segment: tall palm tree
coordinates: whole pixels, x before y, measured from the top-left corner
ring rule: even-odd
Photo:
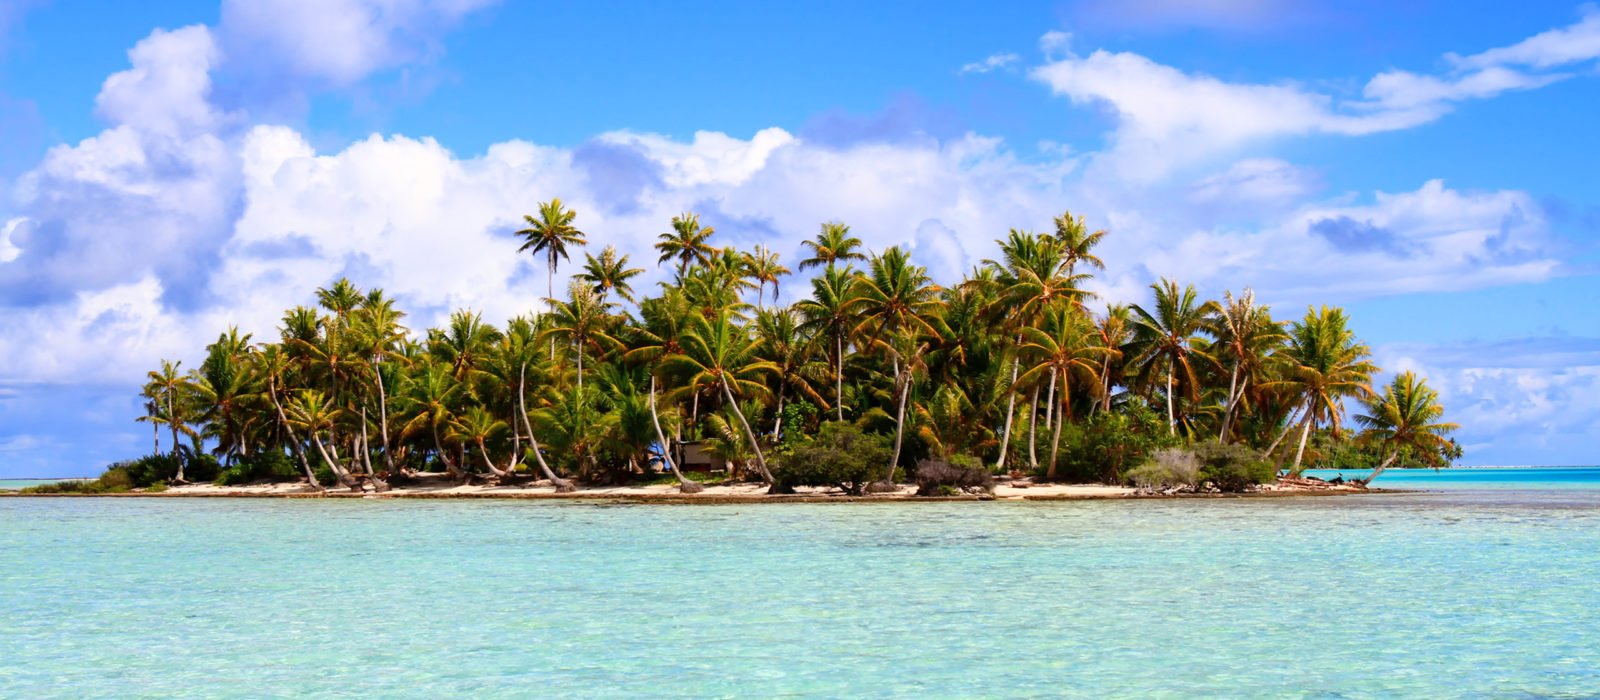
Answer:
[[[1338,434],[1344,413],[1346,398],[1364,399],[1373,395],[1369,380],[1378,369],[1370,360],[1370,348],[1357,340],[1342,309],[1324,306],[1319,309],[1308,309],[1306,316],[1291,327],[1283,355],[1287,361],[1282,377],[1270,383],[1272,388],[1286,391],[1298,397],[1302,413],[1300,439],[1290,473],[1299,474],[1309,432],[1319,425],[1328,425]]]
[[[582,246],[586,244],[585,234],[573,225],[577,213],[565,207],[559,197],[540,204],[538,218],[527,214],[523,217],[528,226],[515,232],[526,240],[518,251],[531,251],[535,255],[544,254],[547,259],[549,274],[547,281],[547,298],[553,299],[554,280],[558,266],[558,259],[569,259],[568,246]]]
[[[1099,333],[1094,323],[1075,307],[1062,304],[1048,311],[1040,327],[1027,327],[1023,329],[1025,353],[1033,358],[1030,368],[1018,379],[1025,384],[1032,384],[1047,376],[1049,383],[1046,404],[1046,425],[1052,429],[1053,437],[1046,480],[1056,479],[1061,428],[1071,417],[1071,394],[1075,377],[1082,386],[1093,388],[1096,393],[1100,389],[1099,372],[1102,361],[1111,351],[1099,343]]]
[[[1080,264],[1102,270],[1105,266],[1103,261],[1093,253],[1093,249],[1099,245],[1107,234],[1105,230],[1089,230],[1082,215],[1074,218],[1069,210],[1054,219],[1055,237],[1060,244],[1066,260],[1069,274]]]
[[[526,397],[530,372],[534,370],[537,363],[537,334],[534,323],[526,317],[517,317],[510,321],[501,347],[502,361],[516,368],[515,399],[515,413],[529,441],[529,452],[540,467],[541,475],[552,483],[558,493],[575,491],[575,485],[555,474],[544,458],[542,450],[530,420]]]
[[[857,277],[851,309],[860,319],[851,333],[890,359],[898,399],[895,446],[889,467],[890,481],[897,464],[903,440],[905,406],[914,378],[910,370],[913,361],[920,363],[927,345],[918,341],[924,336],[938,337],[941,333],[935,324],[943,302],[939,296],[940,288],[932,283],[924,268],[913,264],[905,251],[896,246],[870,258],[868,272]]]
[[[774,440],[780,439],[786,398],[792,393],[826,410],[829,404],[816,390],[812,380],[828,375],[825,365],[816,361],[811,338],[805,334],[799,313],[790,307],[759,312],[756,319],[757,353],[778,367],[774,374],[776,402],[772,434]]]
[[[830,266],[811,280],[813,292],[810,298],[800,301],[797,307],[805,319],[806,330],[814,336],[830,340],[834,370],[834,401],[837,421],[844,421],[843,373],[848,339],[855,325],[855,298],[857,289],[854,282],[855,277],[849,268],[841,269]]]
[[[619,255],[615,247],[608,244],[602,251],[599,258],[586,253],[585,269],[576,276],[580,280],[590,285],[604,299],[613,291],[629,302],[635,302],[632,288],[629,280],[644,273],[642,268],[628,268],[629,255]]]
[[[790,269],[779,263],[779,254],[758,244],[752,253],[747,253],[745,262],[750,274],[758,283],[757,307],[761,307],[764,296],[764,287],[770,282],[774,288],[773,302],[778,303],[780,277],[790,273]]]
[[[356,325],[360,347],[371,366],[371,373],[377,393],[377,402],[379,417],[379,429],[386,471],[392,477],[399,472],[394,459],[388,415],[389,397],[384,378],[384,370],[391,357],[399,357],[403,363],[404,358],[394,354],[394,349],[405,341],[407,329],[399,323],[405,314],[395,308],[393,298],[385,297],[381,289],[373,289],[357,312]]]
[[[621,346],[620,342],[610,334],[614,319],[610,314],[611,305],[592,289],[575,283],[569,290],[570,299],[556,304],[551,327],[544,331],[543,336],[553,342],[558,338],[571,345],[576,355],[577,387],[581,391],[583,386],[585,349],[589,348],[598,353],[605,353]]]
[[[1456,423],[1440,421],[1444,411],[1437,392],[1410,370],[1397,375],[1382,393],[1368,398],[1365,403],[1367,414],[1356,416],[1355,421],[1364,428],[1360,439],[1368,443],[1377,442],[1387,456],[1362,483],[1369,484],[1400,458],[1409,458],[1428,466],[1441,466],[1453,445],[1445,435],[1460,428]]]
[[[1264,377],[1268,359],[1287,337],[1282,326],[1271,318],[1270,309],[1256,303],[1253,291],[1247,287],[1240,297],[1236,298],[1229,292],[1225,292],[1224,302],[1215,306],[1211,315],[1206,322],[1206,330],[1216,341],[1212,352],[1222,364],[1228,367],[1230,378],[1222,425],[1218,438],[1219,443],[1227,440],[1239,405],[1246,395],[1246,388]]]
[[[697,214],[686,212],[673,218],[671,222],[672,232],[658,234],[658,241],[654,246],[660,253],[658,264],[673,260],[677,260],[677,274],[681,280],[689,264],[705,262],[715,250],[707,242],[715,232],[714,228],[700,225]]]
[[[849,226],[839,222],[822,223],[820,232],[813,240],[803,241],[801,245],[812,253],[799,263],[799,269],[803,271],[815,267],[832,268],[841,261],[847,263],[852,260],[866,260],[866,256],[858,251],[863,245],[862,240],[849,234]]]
[[[1156,296],[1153,312],[1135,304],[1131,308],[1134,315],[1134,338],[1132,342],[1132,364],[1138,369],[1142,383],[1148,387],[1157,375],[1164,376],[1166,405],[1170,433],[1176,436],[1177,422],[1174,407],[1174,395],[1180,388],[1193,399],[1197,396],[1200,383],[1197,362],[1215,363],[1197,344],[1197,337],[1205,326],[1207,317],[1215,308],[1214,302],[1200,302],[1193,285],[1180,288],[1175,281],[1164,278],[1159,283],[1150,285]]]
[[[291,371],[291,361],[281,345],[269,344],[262,348],[256,356],[258,372],[266,384],[265,392],[274,409],[275,414],[286,435],[291,451],[298,461],[312,488],[318,491],[323,490],[304,452],[304,448],[284,407],[285,395],[285,383]]]
[[[192,387],[189,378],[180,372],[181,361],[161,360],[161,369],[148,372],[142,395],[150,399],[157,407],[160,422],[167,426],[172,436],[172,455],[178,466],[173,483],[186,483],[184,476],[184,459],[180,453],[179,433],[195,436],[195,431],[189,426],[187,417]]]
[[[687,388],[691,390],[703,385],[718,386],[738,417],[755,456],[760,473],[766,483],[774,483],[756,434],[738,403],[738,396],[764,397],[767,390],[762,377],[778,369],[772,362],[760,359],[755,352],[756,343],[745,330],[737,325],[732,314],[725,312],[710,320],[698,316],[681,339],[683,352],[662,359],[663,370],[680,372],[690,377]]]

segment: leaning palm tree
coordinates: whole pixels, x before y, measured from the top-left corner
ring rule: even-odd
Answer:
[[[1148,387],[1157,375],[1164,376],[1166,405],[1170,433],[1176,436],[1177,422],[1174,406],[1174,394],[1181,388],[1193,399],[1198,395],[1199,377],[1197,362],[1215,363],[1195,341],[1204,328],[1207,316],[1213,312],[1214,302],[1200,302],[1192,284],[1180,289],[1175,281],[1163,278],[1160,283],[1150,285],[1156,296],[1153,312],[1138,305],[1131,306],[1134,317],[1134,338],[1132,342],[1132,363],[1139,371],[1141,382]]]
[[[710,321],[699,315],[681,338],[682,352],[661,359],[663,371],[675,372],[690,377],[685,389],[692,391],[706,385],[719,387],[741,423],[755,457],[762,479],[770,485],[774,483],[755,433],[738,402],[740,395],[763,397],[767,390],[763,381],[764,375],[778,370],[772,362],[758,358],[755,352],[756,342],[744,329],[735,324],[733,314],[725,311]]]
[[[566,208],[558,197],[547,202],[540,203],[538,218],[525,214],[523,218],[529,227],[516,231],[525,241],[518,251],[532,251],[533,255],[545,254],[548,263],[547,298],[553,299],[554,280],[558,265],[558,259],[569,259],[568,246],[582,246],[586,244],[585,234],[573,225],[577,212]]]
[[[604,300],[613,291],[629,302],[635,301],[630,280],[644,273],[642,268],[628,268],[629,255],[619,255],[615,247],[608,244],[602,251],[599,258],[586,253],[585,269],[575,277],[591,286]]]
[[[539,466],[542,476],[551,482],[558,493],[572,492],[576,488],[571,482],[558,476],[548,465],[530,420],[526,396],[529,383],[529,373],[537,366],[537,335],[533,321],[526,317],[516,317],[509,322],[500,349],[502,362],[515,369],[516,376],[514,414],[522,426],[529,441],[528,451]]]
[[[842,261],[847,263],[852,260],[865,260],[866,256],[857,250],[863,246],[862,240],[849,234],[849,226],[839,222],[822,223],[820,232],[813,240],[803,241],[802,246],[810,251],[811,255],[798,264],[801,271],[820,266],[832,269],[838,263]]]
[[[1460,427],[1455,423],[1439,421],[1444,412],[1438,393],[1412,372],[1406,371],[1396,376],[1382,393],[1369,398],[1365,401],[1367,414],[1356,416],[1355,421],[1365,429],[1359,439],[1369,444],[1378,443],[1386,454],[1385,458],[1361,484],[1369,484],[1399,459],[1407,458],[1428,466],[1439,466],[1445,463],[1452,444],[1445,436]]]
[[[1291,469],[1292,474],[1299,475],[1307,438],[1311,430],[1318,425],[1328,425],[1338,435],[1344,413],[1346,397],[1364,399],[1371,396],[1370,378],[1378,369],[1371,361],[1369,347],[1357,340],[1342,309],[1323,306],[1320,310],[1309,309],[1304,319],[1292,325],[1283,355],[1287,361],[1281,378],[1269,383],[1267,388],[1284,391],[1298,398],[1302,413],[1299,443]]]
[[[658,264],[676,259],[678,278],[682,278],[690,264],[703,262],[709,258],[714,250],[706,241],[716,232],[714,228],[700,225],[697,214],[687,212],[673,218],[671,222],[672,232],[658,234],[658,241],[654,246],[660,253]]]
[[[360,483],[341,462],[337,455],[332,452],[322,438],[323,432],[331,432],[342,413],[341,409],[331,403],[324,393],[314,389],[302,389],[291,402],[288,411],[290,424],[305,431],[325,463],[334,474],[339,483],[354,491],[361,491]]]
[[[495,478],[503,478],[510,475],[510,471],[495,466],[486,442],[507,428],[505,424],[482,406],[473,406],[461,414],[453,418],[449,425],[449,437],[453,440],[475,446],[484,465]]]

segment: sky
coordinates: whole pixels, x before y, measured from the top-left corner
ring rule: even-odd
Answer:
[[[1600,6],[1557,1],[1071,0],[1052,2],[527,2],[504,0],[178,0],[156,3],[0,0],[0,477],[92,475],[105,463],[149,450],[137,390],[163,357],[197,366],[206,344],[232,324],[260,339],[275,338],[280,313],[341,276],[395,295],[417,329],[467,307],[499,320],[537,308],[548,281],[544,266],[516,253],[516,221],[552,196],[572,204],[593,250],[609,243],[641,263],[673,214],[695,210],[726,244],[770,246],[791,263],[822,221],[844,221],[873,249],[902,244],[939,280],[950,280],[992,254],[1007,229],[1044,230],[1066,209],[1110,231],[1094,290],[1106,301],[1141,302],[1161,276],[1194,284],[1209,297],[1250,287],[1284,319],[1314,304],[1343,305],[1386,371],[1419,370],[1440,392],[1471,464],[1597,464],[1600,453],[1600,190],[1595,179],[1600,130]],[[807,286],[794,278],[781,287],[790,301]]]

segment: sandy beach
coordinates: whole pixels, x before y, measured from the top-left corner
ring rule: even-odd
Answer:
[[[85,495],[124,497],[359,498],[409,498],[614,500],[639,502],[742,503],[998,500],[1029,501],[1119,499],[1223,498],[1339,495],[1381,492],[1352,486],[1323,486],[1305,483],[1282,483],[1264,486],[1261,490],[1247,493],[1154,493],[1130,487],[1095,484],[1036,484],[1026,481],[1002,482],[989,494],[966,494],[944,497],[918,497],[914,484],[901,484],[897,491],[850,497],[837,488],[799,487],[794,494],[767,494],[767,486],[756,482],[709,485],[700,493],[681,494],[675,484],[582,487],[573,492],[559,493],[545,481],[518,485],[456,484],[443,475],[423,474],[412,483],[380,492],[369,489],[358,493],[340,487],[318,492],[301,481],[227,486],[200,484],[175,486],[162,491],[134,491],[110,494],[11,494],[67,497]]]

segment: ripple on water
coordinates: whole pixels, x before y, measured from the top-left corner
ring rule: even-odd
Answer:
[[[1521,496],[1502,493],[1215,501],[604,507],[572,503],[38,499],[0,501],[0,697],[539,696],[1231,696],[1544,696],[1600,693],[1600,596],[1592,582],[1600,567],[1600,494]]]

